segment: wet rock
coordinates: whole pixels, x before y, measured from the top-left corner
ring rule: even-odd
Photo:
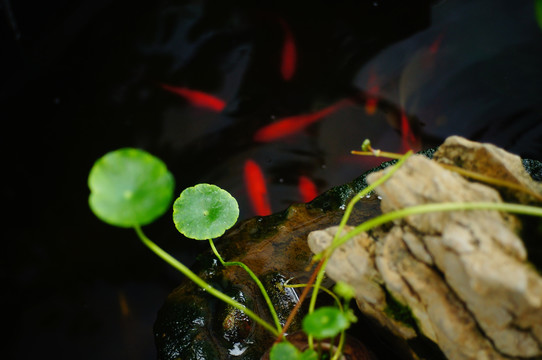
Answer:
[[[284,322],[297,301],[297,291],[283,286],[286,281],[290,283],[305,283],[310,275],[307,271],[312,255],[306,240],[309,232],[339,223],[347,201],[365,186],[365,175],[353,182],[333,189],[308,204],[293,205],[283,212],[266,217],[253,218],[239,224],[225,234],[222,238],[215,241],[218,249],[225,261],[241,261],[251,268],[267,289],[278,313],[280,321]],[[202,291],[189,280],[185,280],[168,297],[160,310],[154,327],[155,339],[159,360],[179,359],[237,359],[242,360],[259,359],[275,340],[265,329],[255,324],[243,314]],[[222,267],[210,251],[200,256],[193,270],[208,283],[243,303],[272,324],[271,317],[259,290],[250,277],[239,267]],[[364,199],[354,210],[352,223],[361,222],[380,213],[379,206],[380,202],[375,195]],[[291,327],[290,332],[300,328],[301,313]],[[328,280],[327,286],[333,284]]]
[[[361,234],[335,251],[330,259],[326,274],[335,281],[342,280],[355,286],[360,310],[407,341],[423,338],[433,341],[448,359],[511,359],[540,358],[542,354],[542,277],[527,260],[528,251],[518,233],[518,221],[512,216],[495,211],[469,210],[411,215],[366,234]],[[520,184],[539,194],[539,186],[525,173],[520,159],[493,146],[476,144],[454,137],[440,147],[433,161],[421,156],[413,156],[387,181],[375,190],[382,198],[381,211],[386,212],[421,204],[457,201],[502,202],[501,196],[531,203],[535,201],[532,196],[500,189],[501,193],[490,186],[469,180],[440,166],[437,162],[451,163]],[[315,253],[327,247],[336,229],[332,228],[309,234],[309,245]],[[372,183],[389,170],[368,175],[367,181]]]

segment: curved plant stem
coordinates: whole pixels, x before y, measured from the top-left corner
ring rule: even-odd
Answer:
[[[322,287],[318,289],[325,292],[329,295],[334,299],[338,306],[342,313],[343,307],[337,295],[328,289],[324,287]],[[294,284],[290,285],[288,284],[283,286],[291,288],[310,287],[314,289],[315,285],[303,284]]]
[[[539,201],[542,201],[542,196],[520,184],[515,183],[505,180],[495,178],[469,170],[453,165],[437,162],[438,165],[452,171],[460,174],[463,176],[489,184],[506,187],[515,190],[528,194]],[[375,150],[371,148],[371,151],[360,151],[352,150],[351,154],[357,155],[382,157],[394,159],[401,159],[401,154],[379,151],[381,150]]]
[[[329,256],[324,256],[320,262],[321,265],[319,270],[317,274],[314,286],[316,288],[320,288],[324,277],[325,272],[325,268],[329,259]],[[310,301],[309,306],[309,313],[313,312],[315,307],[317,296],[318,291],[313,291]],[[309,334],[308,337],[308,341],[310,349],[313,349],[313,336]]]
[[[290,313],[280,334],[277,338],[276,343],[281,341],[285,333],[291,324],[301,305],[307,296],[311,286],[314,282],[317,275],[322,265],[322,261],[320,261],[314,270],[305,288],[300,296],[298,301]]]
[[[278,336],[280,332],[267,322],[261,318],[255,313],[247,307],[214,288],[194,273],[184,265],[158,246],[145,235],[139,226],[135,226],[134,228],[141,241],[152,251],[166,262],[178,270],[204,290],[233,307],[241,311],[270,332],[275,336]]]
[[[542,196],[520,184],[514,183],[506,180],[494,178],[489,176],[465,169],[452,165],[440,163],[436,163],[439,165],[451,171],[458,173],[463,176],[467,177],[490,184],[498,186],[506,187],[510,189],[520,191],[525,193],[533,197],[539,201],[542,201]]]
[[[447,202],[443,203],[438,203],[418,205],[405,208],[390,212],[369,220],[359,225],[343,236],[334,241],[331,246],[327,248],[324,252],[330,254],[337,248],[353,237],[362,232],[367,231],[375,227],[391,221],[411,215],[443,211],[472,210],[495,210],[542,217],[542,208],[538,207],[518,204],[486,202]]]
[[[241,262],[225,262],[217,250],[212,239],[209,239],[210,247],[211,245],[212,250],[223,266],[239,266],[243,268],[249,275],[258,286],[267,304],[276,326],[278,332],[282,332],[282,327],[279,320],[278,316],[269,296],[265,288],[259,279],[250,268]]]
[[[400,159],[402,155],[403,154],[399,154],[390,152],[386,152],[378,150],[368,151],[359,151],[353,150],[352,149],[351,154],[358,155],[369,156],[382,157],[394,159]]]
[[[340,335],[339,342],[338,346],[337,344],[337,349],[330,360],[338,360],[342,353],[342,350],[344,346],[345,340],[346,334],[345,336],[345,331],[343,330]]]
[[[397,163],[393,165],[387,173],[372,184],[369,185],[351,199],[346,209],[330,247],[322,252],[313,256],[313,261],[321,259],[322,263],[321,267],[316,278],[314,286],[320,288],[323,280],[328,259],[332,251],[327,251],[331,248],[335,249],[337,241],[352,212],[354,205],[365,196],[372,191],[378,186],[387,180],[406,160],[406,159],[412,155],[412,151],[409,151],[401,157]],[[317,296],[317,292],[313,292],[310,300],[309,309],[309,313],[313,312],[315,307]],[[309,335],[308,340],[310,348],[313,349],[313,338]]]
[[[336,348],[336,350],[330,360],[338,360],[342,352],[344,346],[346,333],[343,329],[340,334],[339,343]],[[317,290],[321,290],[325,292],[333,298],[341,312],[344,312],[344,308],[336,294],[324,287],[322,287]],[[304,287],[310,287],[314,288],[315,285],[301,284],[295,284],[293,285],[285,285],[283,286],[293,288]]]
[[[356,203],[372,191],[378,186],[386,181],[401,167],[408,157],[412,156],[412,151],[408,151],[408,152],[400,157],[398,162],[392,166],[388,172],[372,184],[369,185],[352,198],[349,202],[346,208],[336,233],[333,242],[341,234],[343,229],[347,222]]]

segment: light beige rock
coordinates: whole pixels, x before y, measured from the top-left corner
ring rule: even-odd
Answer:
[[[488,176],[520,185],[539,195],[542,191],[542,185],[532,180],[532,179],[524,168],[520,157],[510,153],[492,144],[474,142],[459,136],[450,136],[445,141],[433,155],[433,159],[440,163],[453,165]],[[534,199],[529,194],[519,191],[501,188],[505,195],[518,200],[522,203],[526,203],[540,201],[540,198]]]
[[[366,234],[362,234],[355,237],[335,251],[328,264],[326,272],[331,279],[339,279],[351,285],[356,291],[356,299],[364,299],[361,304],[364,313],[377,319],[381,324],[385,324],[395,334],[407,339],[417,336],[411,328],[384,315],[386,305],[385,294],[382,286],[383,281],[374,263],[374,256],[375,242]],[[339,227],[335,226],[327,229],[311,232],[308,237],[308,243],[312,252],[318,253],[327,248],[331,243]],[[345,231],[352,229],[346,226]]]
[[[382,272],[387,287],[397,299],[404,299],[403,303],[409,307],[416,319],[421,332],[427,337],[437,343],[443,352],[451,359],[504,359],[501,355],[494,351],[490,343],[479,330],[476,323],[462,303],[434,269],[415,259],[408,250],[402,240],[402,232],[399,227],[394,227],[382,241],[382,255],[377,258],[378,269]],[[400,279],[400,287],[397,287],[397,279]],[[400,289],[401,295],[395,292]]]
[[[487,210],[470,210],[412,215],[395,221],[391,229],[374,231],[375,240],[363,233],[333,252],[325,273],[335,281],[344,281],[354,286],[360,310],[376,319],[394,333],[406,339],[416,336],[415,329],[390,315],[386,301],[390,295],[399,302],[410,309],[419,332],[436,343],[449,359],[488,359],[533,358],[542,356],[542,278],[526,261],[527,255],[525,247],[514,231],[515,222],[509,215]],[[445,169],[434,161],[421,156],[412,156],[383,184],[376,189],[382,200],[382,211],[386,212],[426,203],[483,201],[488,202],[502,202],[498,191],[483,184],[469,181],[457,174]],[[328,247],[337,228],[310,234],[308,243],[315,254]],[[368,182],[372,183],[390,169],[368,175]],[[444,149],[441,154],[454,154],[455,160],[461,156]],[[506,159],[500,149],[491,151]],[[453,139],[454,149],[461,139]],[[515,174],[516,168],[509,171]]]
[[[446,283],[465,305],[483,331],[495,345],[496,350],[510,356],[532,357],[542,353],[539,344],[542,340],[519,327],[514,318],[523,318],[537,310],[540,314],[541,298],[537,296],[542,288],[542,281],[532,269],[525,264],[526,252],[522,242],[497,211],[458,211],[408,216],[404,222],[421,234],[440,235],[420,238],[437,267],[444,275]],[[496,191],[484,185],[467,181],[460,176],[443,169],[433,161],[421,156],[413,156],[405,162],[404,167],[376,190],[382,198],[382,208],[389,211],[417,204],[453,201],[501,201]],[[542,323],[542,317],[531,316],[528,327]],[[431,174],[430,180],[420,184],[420,173]],[[368,177],[369,184],[374,182],[381,174],[376,173]]]

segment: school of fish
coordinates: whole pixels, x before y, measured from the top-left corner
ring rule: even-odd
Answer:
[[[280,118],[258,129],[253,135],[253,142],[258,143],[268,143],[278,141],[294,136],[313,124],[328,117],[341,108],[358,104],[352,99],[343,99],[319,110],[304,114],[293,115]],[[253,159],[245,159],[243,175],[245,189],[254,215],[261,216],[270,215],[273,211],[270,204],[270,195],[268,191],[268,185],[265,174],[261,166]],[[166,84],[160,84],[162,89],[182,98],[191,106],[217,113],[222,112],[227,105],[226,101],[216,96],[196,89]],[[296,41],[293,33],[285,20],[279,18],[278,22],[283,32],[283,42],[281,53],[280,73],[283,81],[287,82],[294,78],[297,70],[297,52]],[[413,132],[406,112],[402,108],[398,125],[401,138],[401,151],[405,152],[411,149],[418,151],[421,147],[420,140]],[[370,116],[377,111],[379,104],[379,86],[377,73],[374,68],[370,74],[366,89],[363,95],[365,113]],[[299,201],[308,202],[315,198],[319,193],[318,187],[313,180],[304,173],[298,177],[298,185]],[[432,54],[436,53],[443,38],[439,37],[427,50]]]

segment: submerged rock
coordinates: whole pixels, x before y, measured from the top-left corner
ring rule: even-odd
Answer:
[[[533,359],[542,357],[542,277],[528,260],[528,248],[519,236],[521,225],[517,218],[501,212],[484,210],[469,210],[411,215],[366,234],[359,235],[335,251],[329,261],[326,274],[335,281],[345,281],[355,287],[359,309],[401,338],[413,344],[416,339],[427,339],[436,344],[447,359]],[[401,168],[375,190],[382,198],[381,211],[387,212],[421,204],[445,202],[502,202],[502,196],[511,201],[539,204],[540,185],[532,180],[523,168],[521,159],[491,145],[474,143],[455,137],[446,141],[436,152],[433,160],[415,155],[408,159]],[[437,162],[451,164],[521,185],[527,192],[493,187],[469,180],[456,173],[442,167]],[[314,253],[320,252],[328,246],[337,228],[315,231],[309,235],[309,243]],[[367,179],[371,184],[389,170],[368,175]],[[420,355],[419,349],[411,347],[412,354]],[[540,235],[536,247],[540,249]]]
[[[251,268],[263,283],[277,309],[280,321],[284,322],[298,299],[296,290],[282,286],[287,280],[291,283],[306,283],[310,274],[306,271],[312,256],[306,240],[309,232],[339,223],[346,204],[352,196],[366,186],[364,175],[353,182],[330,190],[308,204],[297,204],[280,213],[269,216],[250,219],[237,225],[216,242],[219,251],[225,261],[241,261]],[[169,295],[159,313],[154,327],[155,339],[159,360],[184,359],[259,359],[275,340],[265,329],[255,324],[243,314],[202,291],[187,279]],[[262,317],[272,323],[267,307],[256,285],[243,269],[237,266],[223,267],[209,251],[200,257],[192,270],[213,286],[246,305]],[[362,200],[354,210],[351,223],[356,224],[380,213],[379,206],[380,202],[375,195]],[[299,322],[294,322],[289,331],[294,331],[299,328]]]
[[[501,213],[481,211],[437,213],[413,216],[350,240],[333,254],[326,272],[329,279],[346,281],[355,287],[358,308],[376,324],[368,332],[378,332],[383,329],[394,336],[385,358],[466,359],[540,358],[542,338],[541,279],[535,268],[541,264],[542,247],[539,242],[539,221],[527,226],[528,221]],[[258,275],[268,290],[283,323],[297,301],[297,291],[283,287],[283,283],[305,283],[309,275],[306,269],[314,252],[318,252],[328,246],[338,223],[343,215],[345,206],[352,196],[383,174],[378,172],[394,162],[387,162],[363,175],[351,183],[332,189],[308,204],[294,205],[282,212],[270,216],[250,219],[237,225],[215,242],[225,261],[242,261]],[[154,330],[159,359],[259,359],[273,341],[272,337],[243,314],[203,292],[189,280],[185,280],[168,297],[157,318]],[[464,157],[467,151],[480,151],[478,143],[470,144],[462,139],[449,139],[450,149],[440,146],[433,162],[421,156],[413,157],[377,191],[383,199],[382,204],[375,194],[358,203],[349,221],[349,225],[356,225],[385,211],[423,203],[449,201],[500,201],[503,196],[508,200],[536,202],[536,197],[489,186],[468,180],[439,166],[436,161],[467,167],[478,155]],[[203,279],[252,309],[261,316],[271,322],[269,313],[257,287],[243,270],[237,267],[223,268],[210,251],[200,256],[193,269]],[[505,180],[519,183],[537,194],[539,185],[523,175],[520,159],[489,147],[481,152],[496,154],[484,169],[495,170],[491,175],[510,172],[521,177],[517,181],[506,175]],[[536,180],[542,179],[542,163],[523,159],[523,165]],[[505,158],[512,162],[513,171],[502,172],[497,158]],[[517,233],[524,235],[530,226],[534,232],[522,242]],[[298,330],[301,313],[289,331]],[[430,158],[435,151],[430,150],[424,154]],[[479,172],[480,167],[468,168]]]

